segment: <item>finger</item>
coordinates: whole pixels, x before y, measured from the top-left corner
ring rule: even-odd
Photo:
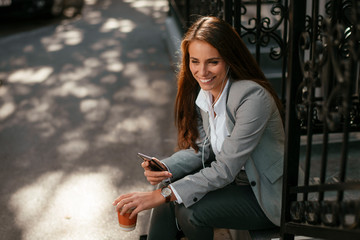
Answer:
[[[130,193],[122,195],[115,200],[113,204],[114,205],[116,205],[116,209],[114,210],[118,211],[127,203],[131,202],[133,199],[133,195],[136,193]]]
[[[142,167],[146,170],[150,170],[149,163],[148,161],[143,161],[141,164]]]
[[[149,181],[150,184],[154,186],[160,183],[162,181]]]
[[[155,185],[163,181],[163,179],[162,178],[158,179],[160,178],[153,178],[149,177],[148,179],[147,177],[148,182],[153,185]]]
[[[167,177],[157,177],[149,176],[147,177],[148,181],[161,181],[165,179],[167,179]]]
[[[112,205],[116,206],[116,204],[117,206],[119,202],[123,199],[123,195],[120,196],[113,201]]]
[[[129,199],[124,199],[120,201],[116,206],[116,211],[120,212],[121,216],[122,215],[128,211],[130,209],[131,205],[130,206],[131,200]]]
[[[168,179],[168,177],[147,177],[147,180],[150,184],[155,185],[163,181],[164,180]]]
[[[115,206],[123,199],[127,198],[133,195],[131,194],[133,193],[127,193],[129,194],[124,194],[119,196],[119,197],[114,200],[112,204]]]
[[[120,213],[120,215],[122,215],[128,212],[129,212],[133,213],[131,212],[135,211],[135,213],[131,215],[133,216],[135,215],[141,210],[134,210],[138,208],[138,203],[135,202],[137,201],[132,201],[130,202],[126,203],[122,206],[123,207],[119,209]],[[130,218],[132,218],[131,216]]]
[[[133,219],[132,218],[136,217],[137,213],[138,214],[139,211],[136,207],[131,213],[129,217],[129,219]]]
[[[147,169],[144,173],[145,176],[148,177],[153,177],[160,178],[164,179],[172,177],[172,174],[170,172],[166,171],[147,171]]]
[[[131,207],[130,208],[130,203],[126,203],[128,204],[124,204],[121,208],[120,207],[118,211],[120,212],[120,215],[124,215],[127,211],[128,213],[128,211]]]
[[[120,202],[122,201],[118,202],[115,208],[116,213],[117,212],[121,212],[120,211],[123,207],[125,204],[123,203]]]

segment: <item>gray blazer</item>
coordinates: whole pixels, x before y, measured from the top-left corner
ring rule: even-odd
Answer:
[[[251,186],[256,197],[266,216],[276,225],[280,225],[281,200],[284,150],[284,131],[280,115],[272,96],[262,87],[253,81],[243,80],[230,83],[227,102],[227,119],[226,124],[229,134],[224,141],[220,154],[212,161],[210,157],[211,153],[209,120],[208,113],[199,109],[199,131],[200,135],[198,143],[200,149],[197,153],[192,149],[180,150],[168,158],[162,160],[173,175],[171,180],[172,184],[182,199],[185,207],[189,207],[201,199],[206,193],[226,186],[234,181],[244,165]],[[207,167],[203,169],[202,154],[206,162]]]

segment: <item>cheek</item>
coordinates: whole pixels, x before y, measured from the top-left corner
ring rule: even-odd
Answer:
[[[194,74],[196,71],[196,67],[192,64],[190,64],[189,67],[190,70],[193,75],[194,75]]]
[[[218,75],[225,75],[226,74],[226,70],[224,66],[218,66],[218,68],[217,66],[215,70],[214,68],[214,73],[216,73]]]

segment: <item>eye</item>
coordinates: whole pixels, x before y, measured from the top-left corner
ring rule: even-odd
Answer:
[[[216,65],[220,62],[216,60],[211,61],[209,63],[213,65]]]
[[[200,62],[197,60],[193,60],[195,59],[191,60],[191,63],[194,64],[198,64]]]

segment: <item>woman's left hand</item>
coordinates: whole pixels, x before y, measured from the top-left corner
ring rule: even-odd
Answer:
[[[121,216],[122,215],[128,211],[130,209],[134,209],[130,215],[130,219],[132,218],[140,212],[144,210],[150,209],[158,206],[164,203],[165,203],[165,198],[160,194],[161,189],[157,189],[157,190],[150,192],[136,192],[125,194],[120,196],[114,200],[113,205],[116,206],[116,211],[120,211]]]

